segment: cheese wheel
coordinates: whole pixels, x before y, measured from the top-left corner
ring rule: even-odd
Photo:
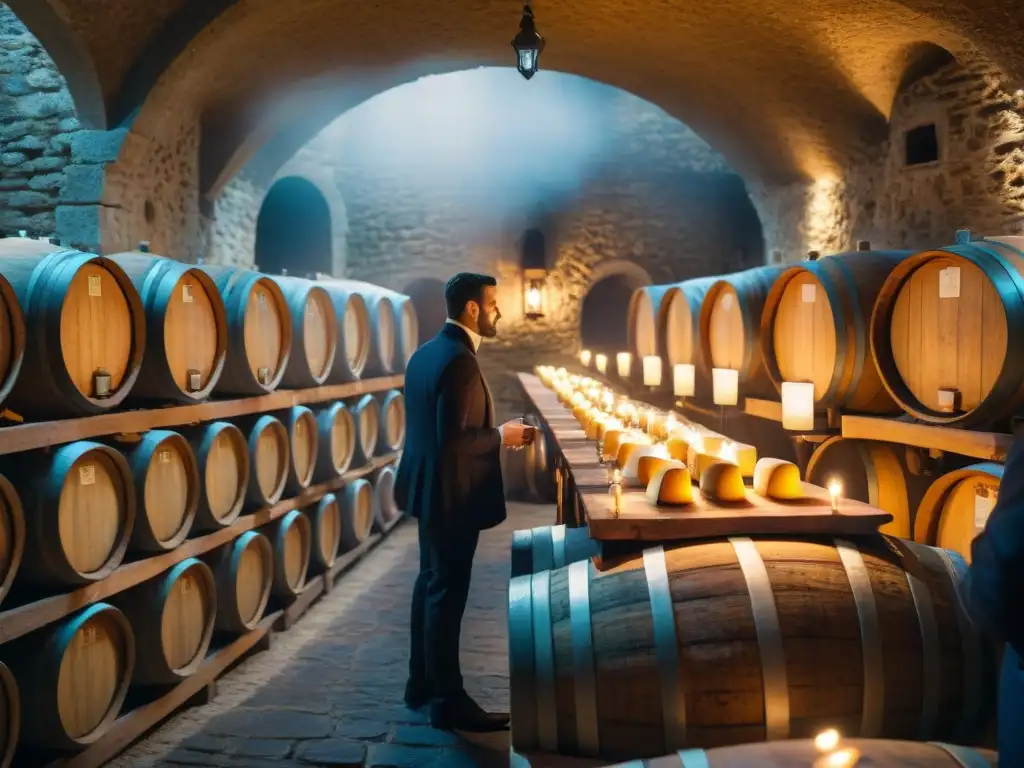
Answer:
[[[610,429],[603,434],[602,459],[605,461],[610,461],[616,458],[618,454],[618,449],[621,442],[626,436],[627,433],[621,429]]]
[[[755,492],[764,497],[780,500],[792,500],[801,499],[805,497],[798,467],[792,463],[784,460],[766,457],[759,460],[755,467],[753,478],[753,487]]]
[[[623,480],[628,484],[636,486],[640,485],[639,478],[639,464],[641,459],[645,457],[660,457],[665,459],[669,458],[668,454],[663,445],[641,444],[631,451],[627,461],[621,464]],[[642,483],[646,486],[647,482]]]
[[[730,503],[743,501],[747,498],[741,470],[737,465],[720,461],[716,461],[702,470],[700,488],[702,496],[712,501]]]
[[[688,457],[689,447],[687,443],[682,439],[678,438],[671,438],[664,442],[670,457],[679,461],[686,462]]]
[[[686,461],[693,479],[696,483],[700,484],[703,473],[707,468],[716,463],[722,463],[722,459],[718,456],[699,452],[690,446]]]
[[[651,480],[646,491],[648,501],[652,504],[659,506],[672,506],[689,504],[693,501],[691,480],[688,469],[680,462],[672,462],[667,466],[663,467]]]
[[[662,456],[654,455],[640,456],[638,461],[636,482],[644,487],[648,486],[655,475],[663,469],[673,463],[673,460]]]
[[[631,437],[620,442],[619,449],[616,458],[616,464],[620,467],[625,467],[634,453],[645,444]]]

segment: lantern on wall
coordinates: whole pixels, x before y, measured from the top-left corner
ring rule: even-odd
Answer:
[[[520,30],[511,43],[517,55],[517,69],[524,78],[530,80],[539,68],[539,57],[544,47],[544,38],[537,32],[532,8],[527,3],[524,7],[520,23]]]
[[[546,283],[547,272],[546,245],[544,233],[538,228],[531,228],[524,233],[521,240],[521,265],[523,273],[523,306],[524,316],[529,319],[538,319],[544,317],[547,308]]]

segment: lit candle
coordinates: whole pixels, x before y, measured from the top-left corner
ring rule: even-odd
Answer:
[[[842,482],[837,478],[830,479],[827,487],[831,500],[831,509],[834,514],[838,513],[839,509],[839,501],[842,495],[843,489]]]
[[[597,354],[595,358],[595,362],[597,370],[604,376],[607,372],[607,366],[608,360],[606,355],[602,354]]]
[[[817,734],[814,739],[814,746],[821,752],[829,752],[833,750],[839,745],[840,735],[838,731],[832,727]]]
[[[714,368],[712,372],[713,378],[713,401],[715,405],[726,406],[735,406],[738,402],[738,370],[732,369]]]
[[[738,463],[738,450],[736,444],[731,442],[726,442],[721,447],[719,453],[719,458],[729,463],[736,464]]]
[[[677,426],[677,422],[673,414],[669,414],[665,420],[663,432],[667,438],[671,437]]]
[[[607,412],[611,412],[612,408],[614,404],[614,397],[613,393],[609,390],[605,390],[603,394],[603,403],[604,407]]]
[[[799,431],[811,431],[814,427],[814,384],[807,382],[791,382],[787,381],[782,383],[781,390],[782,412],[782,425],[784,429]]]
[[[619,377],[626,379],[630,378],[632,357],[629,352],[619,352],[616,356],[617,370]]]
[[[695,367],[690,364],[676,364],[673,368],[673,383],[674,395],[677,397],[693,397],[695,390]]]
[[[591,350],[585,349],[580,352],[580,361],[583,366],[589,367],[592,358],[592,354]]]
[[[642,361],[643,367],[643,380],[644,386],[651,387],[659,387],[662,382],[662,362],[661,357],[654,355],[644,356]]]
[[[611,488],[614,500],[614,511],[616,516],[619,514],[621,506],[621,470],[617,468],[613,470],[612,477],[612,483]]]

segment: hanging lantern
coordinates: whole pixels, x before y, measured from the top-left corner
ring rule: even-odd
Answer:
[[[546,269],[523,269],[524,309],[524,317],[531,319],[539,319],[545,317],[546,303],[546,294],[545,287]]]
[[[529,4],[525,4],[520,24],[520,30],[511,43],[517,55],[517,69],[527,81],[532,78],[539,68],[539,57],[544,47],[544,40],[536,30],[533,12]]]

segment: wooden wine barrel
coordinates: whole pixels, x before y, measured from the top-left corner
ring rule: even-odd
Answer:
[[[192,675],[204,661],[212,638],[217,611],[217,591],[212,571],[205,562],[190,557],[160,575],[112,598],[111,602],[129,618],[136,640],[136,662],[132,682],[141,685],[174,684]]]
[[[110,447],[89,440],[56,447],[52,452],[35,451],[10,457],[5,473],[10,477],[17,477],[25,513],[25,549],[18,576],[19,581],[44,586],[77,586],[105,578],[122,562],[133,530],[137,503],[131,470],[124,456]]]
[[[21,499],[12,483],[4,476],[0,474],[0,605],[9,591],[18,572],[24,554],[26,531],[25,517]],[[0,745],[0,768],[3,768],[3,749]],[[0,689],[3,687],[2,670],[0,670]],[[2,716],[0,716],[0,727],[2,727]],[[0,690],[0,697],[4,695]]]
[[[7,768],[11,766],[18,743],[21,720],[21,710],[19,693],[15,677],[5,665],[0,662],[0,768]]]
[[[898,264],[881,289],[871,317],[871,349],[885,387],[901,407],[916,418],[933,423],[956,423],[965,427],[982,426],[1019,411],[1024,402],[1024,361],[1019,354],[1024,338],[1024,238],[1015,237],[970,241],[970,233],[958,233],[957,244],[918,253]]]
[[[692,364],[701,368],[699,333],[699,318],[702,303],[707,290],[720,277],[712,276],[691,279],[677,283],[638,288],[633,294],[628,311],[627,333],[630,340],[629,348],[638,359],[650,355],[659,355],[670,366],[677,364]],[[672,380],[668,377],[669,387]]]
[[[395,308],[398,327],[397,339],[398,343],[397,364],[400,372],[404,372],[412,355],[418,347],[419,335],[418,316],[411,297],[394,291],[392,296]]]
[[[24,315],[16,293],[7,279],[2,273],[4,269],[0,264],[0,404],[6,400],[20,374],[24,360],[26,340],[26,331]],[[0,255],[5,253],[5,239],[0,234]],[[2,757],[4,752],[0,751],[0,768],[3,768]]]
[[[109,257],[131,280],[141,299],[146,325],[146,350],[137,381],[131,391],[129,400],[171,401],[185,403],[203,400],[210,395],[222,375],[227,351],[227,317],[223,301],[211,277],[195,266],[139,251],[114,254]]]
[[[353,481],[345,487],[341,497],[342,523],[340,552],[346,552],[362,544],[370,535],[374,520],[374,496],[373,489],[369,481],[364,478],[360,478]]]
[[[780,392],[783,381],[813,383],[815,402],[823,408],[840,406],[847,410],[880,414],[899,411],[899,407],[884,388],[870,352],[869,323],[875,300],[885,280],[896,266],[912,252],[906,251],[873,251],[865,249],[806,261],[788,268],[777,278],[768,295],[761,319],[760,334],[761,351],[768,374]]]
[[[258,531],[250,530],[202,558],[212,569],[217,591],[217,611],[215,625],[216,630],[237,634],[245,633],[254,628],[261,620],[269,599],[272,580],[274,575],[274,558],[272,546],[266,536]]]
[[[617,760],[657,756],[676,749],[810,737],[829,726],[852,736],[976,743],[993,719],[997,678],[995,646],[977,633],[965,610],[961,592],[967,565],[955,554],[890,537],[791,541],[737,537],[654,549],[598,575],[588,561],[512,579],[509,589],[509,625],[512,743],[517,752],[537,750]]]
[[[129,551],[151,553],[166,551],[176,548],[189,535],[195,518],[201,492],[199,468],[191,446],[181,434],[167,430],[152,430],[141,435],[137,442],[111,440],[110,445],[125,455],[134,480],[135,496],[139,503],[129,545]]]
[[[311,556],[311,528],[309,519],[298,510],[292,510],[270,526],[274,555],[274,571],[271,589],[272,594],[282,598],[291,599],[298,595],[305,585]]]
[[[228,346],[223,374],[215,389],[215,393],[227,395],[257,395],[271,392],[279,386],[292,353],[293,337],[289,306],[281,288],[268,276],[250,270],[218,265],[201,265],[201,269],[212,277],[224,303],[227,319]]]
[[[524,422],[535,427],[537,431],[533,442],[521,451],[526,468],[525,480],[531,499],[535,503],[554,503],[557,499],[557,485],[555,479],[555,459],[557,449],[550,433],[545,427],[542,419],[533,412],[524,417]]]
[[[279,419],[268,413],[259,416],[239,419],[236,424],[246,437],[250,468],[246,497],[247,504],[262,507],[272,505],[281,499],[288,476],[291,459],[288,430]]]
[[[914,527],[914,540],[957,552],[969,563],[971,559],[971,543],[984,528],[992,508],[996,502],[1004,468],[1003,464],[989,463],[978,463],[940,476],[931,484],[918,507]]]
[[[842,481],[844,497],[863,502],[892,515],[894,520],[880,527],[879,532],[902,538],[911,538],[911,518],[912,500],[908,485],[908,478],[896,453],[891,446],[881,442],[844,439],[837,436],[823,441],[812,455],[806,468],[806,481],[827,488],[832,477]]]
[[[319,440],[319,432],[317,420],[313,412],[307,406],[294,406],[280,415],[282,424],[286,427],[290,449],[285,490],[289,495],[296,495],[308,488],[312,481],[317,460]]]
[[[15,677],[20,695],[21,716],[20,745],[46,750],[77,751],[101,738],[116,718],[127,694],[135,665],[136,645],[131,625],[120,611],[107,603],[96,603],[73,615],[0,647],[0,655]]]
[[[612,768],[853,768],[858,765],[864,768],[985,768],[998,766],[998,755],[993,751],[933,742],[926,743],[877,739],[843,739],[836,749],[826,755],[818,750],[812,739],[722,747],[706,751],[702,749],[682,750],[673,755],[647,760],[634,760],[618,764]]]
[[[389,465],[379,469],[375,474],[373,482],[375,528],[381,530],[401,515],[402,513],[398,508],[394,498],[395,466]]]
[[[360,380],[370,354],[371,340],[371,322],[369,310],[362,295],[352,287],[341,285],[335,281],[318,278],[318,283],[330,296],[335,312],[336,317],[340,318],[339,327],[338,347],[329,381],[331,383],[342,383]]]
[[[321,573],[331,567],[336,560],[340,544],[342,525],[342,513],[336,496],[332,493],[326,493],[317,504],[307,507],[306,513],[310,523],[311,536],[310,557],[310,569],[317,573]]]
[[[350,467],[356,447],[356,427],[352,415],[343,402],[338,401],[325,407],[313,410],[317,420],[318,440],[318,447],[314,477],[316,482],[325,482],[341,476]]]
[[[761,316],[768,293],[776,279],[785,268],[777,265],[758,267],[721,277],[708,287],[700,315],[700,337],[702,358],[709,368],[735,369],[739,371],[740,396],[745,397],[774,397],[778,394],[767,373],[761,351],[760,336]]]
[[[201,481],[202,488],[193,525],[194,531],[205,532],[220,529],[233,523],[241,513],[245,502],[251,473],[248,444],[245,436],[239,428],[229,422],[218,421],[191,428],[183,428],[180,433],[188,439],[193,449]]]
[[[117,407],[124,401],[138,378],[147,341],[145,315],[139,294],[124,271],[109,258],[62,248],[41,240],[0,238],[0,272],[7,280],[0,283],[0,296],[11,330],[5,331],[0,321],[0,339],[17,330],[15,303],[4,292],[9,283],[24,314],[25,342],[21,366],[6,399],[6,407],[21,414],[36,416],[66,416],[98,414]],[[15,365],[19,348],[16,342],[10,351],[8,366]],[[4,388],[15,370],[8,368]],[[0,372],[3,368],[3,354],[0,358]]]
[[[356,426],[356,440],[353,461],[353,466],[362,466],[371,461],[376,452],[379,437],[381,420],[381,410],[378,400],[371,394],[366,394],[350,407],[353,419]]]
[[[328,276],[319,275],[320,285],[328,284],[332,287],[337,286],[361,295],[367,308],[369,319],[370,338],[367,358],[362,374],[362,378],[393,375],[401,370],[400,332],[400,320],[396,309],[394,292],[380,286],[360,281],[335,279]]]
[[[404,445],[406,430],[406,413],[404,395],[401,391],[396,389],[386,393],[382,399],[379,411],[379,434],[375,450],[379,454],[385,454],[400,451]]]
[[[318,386],[326,382],[333,369],[338,344],[339,326],[333,303],[328,293],[314,281],[298,277],[275,276],[270,277],[280,288],[286,302],[291,323],[292,349],[279,386],[290,388],[305,388]]]
[[[513,531],[511,551],[511,575],[514,577],[563,567],[574,562],[589,560],[600,553],[600,541],[590,538],[588,527],[569,528],[564,525],[551,525]]]

